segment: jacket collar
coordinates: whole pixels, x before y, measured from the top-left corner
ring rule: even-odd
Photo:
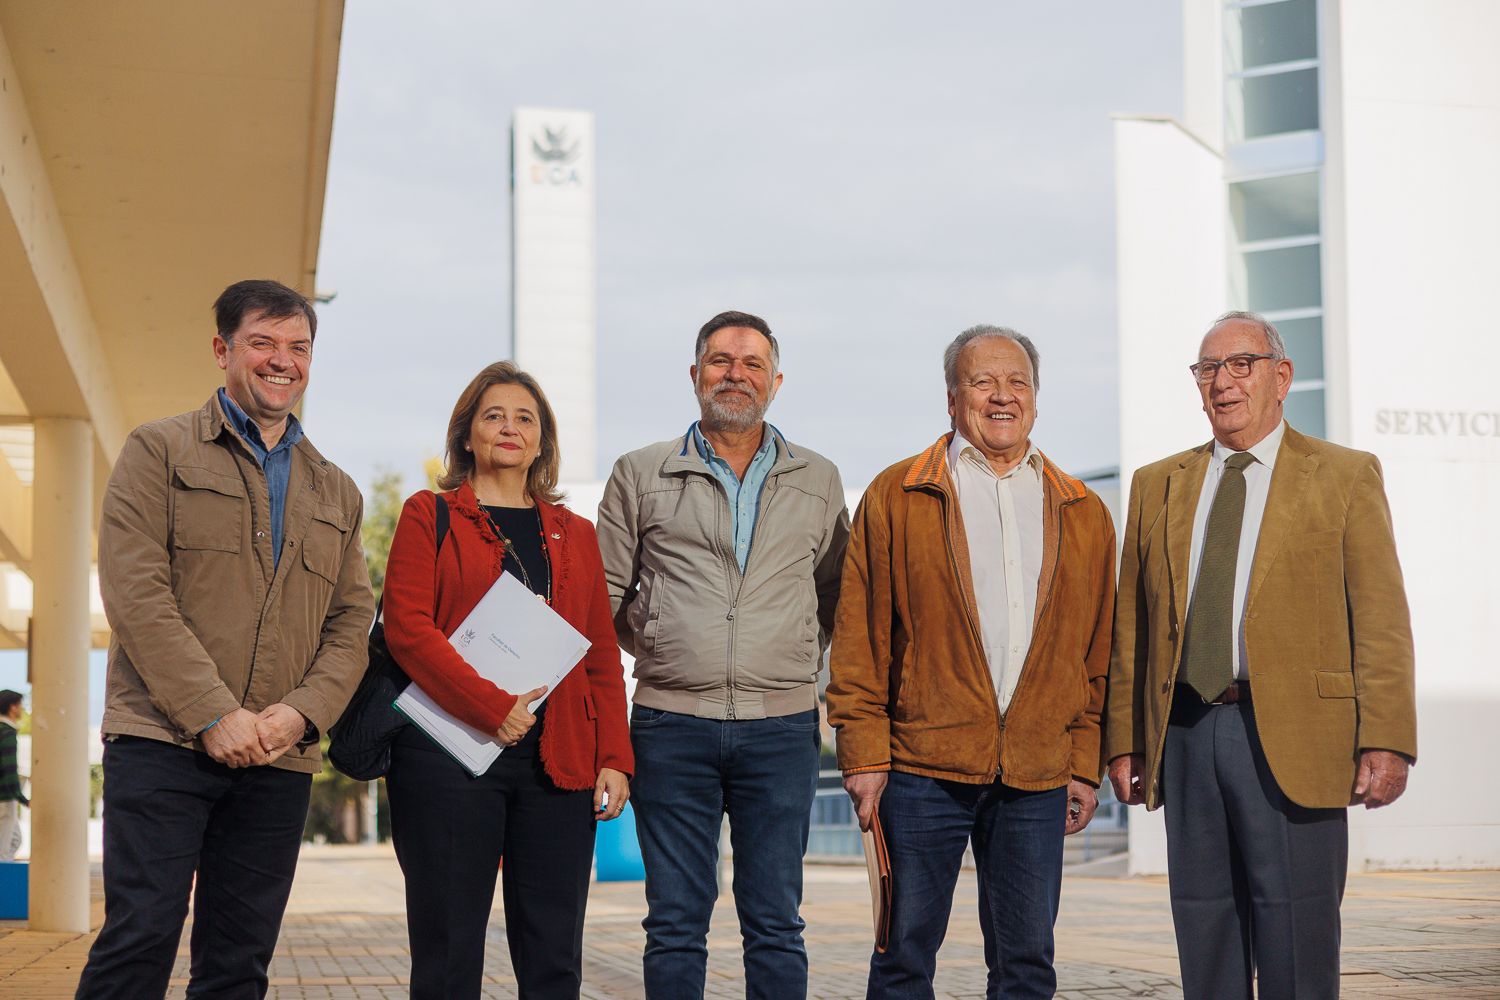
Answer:
[[[693,438],[695,425],[690,426],[679,442],[679,446],[666,458],[661,467],[661,475],[666,476],[689,474],[713,475],[699,453]],[[774,440],[777,454],[776,458],[768,474],[768,478],[805,467],[809,463],[796,455],[780,430],[768,422],[763,424]]]
[[[217,388],[197,413],[200,441],[207,443],[217,440],[224,432],[238,437],[231,422],[224,413],[220,405]],[[326,472],[329,464],[316,447],[312,445],[304,431],[294,444],[294,451],[301,454],[310,464],[319,483]]]
[[[948,455],[953,433],[949,432],[943,435],[931,446],[916,457],[908,468],[902,484],[905,490],[936,489],[947,492],[949,487]],[[1059,502],[1066,504],[1083,498],[1087,491],[1083,482],[1063,472],[1043,453],[1041,453],[1044,485],[1049,493],[1055,492]]]
[[[199,434],[201,442],[209,442],[218,438],[220,434],[231,427],[219,404],[217,388],[198,413]]]

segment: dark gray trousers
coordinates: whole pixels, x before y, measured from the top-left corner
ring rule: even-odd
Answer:
[[[1347,810],[1302,808],[1283,796],[1270,771],[1256,731],[1251,702],[1206,707],[1189,691],[1178,689],[1166,738],[1162,782],[1166,819],[1171,900],[1185,1000],[1251,1000],[1253,977],[1258,977],[1260,1000],[1336,1000],[1339,994],[1340,907],[1347,865]]]

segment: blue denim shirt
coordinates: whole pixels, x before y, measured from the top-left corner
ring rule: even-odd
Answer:
[[[762,445],[750,462],[743,482],[739,479],[729,463],[715,454],[711,445],[702,434],[697,421],[692,426],[692,435],[699,454],[715,477],[725,488],[733,518],[733,537],[737,562],[743,574],[750,549],[762,488],[776,458],[775,431],[768,425],[764,425]]]
[[[304,434],[295,416],[288,415],[286,428],[277,446],[268,451],[265,447],[258,427],[230,397],[222,386],[218,391],[221,408],[228,419],[248,445],[266,477],[269,495],[273,554],[274,561],[278,565],[283,539],[283,523],[289,485],[292,450]]]

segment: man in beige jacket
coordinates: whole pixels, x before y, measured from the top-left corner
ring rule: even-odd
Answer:
[[[337,719],[363,672],[373,603],[360,542],[361,495],[352,481],[311,447],[292,412],[307,385],[317,318],[304,296],[274,281],[244,281],[228,287],[215,304],[217,332],[212,344],[226,383],[201,409],[140,426],[126,440],[107,487],[99,535],[100,586],[112,634],[104,716],[104,878],[106,919],[79,984],[78,998],[158,998],[165,995],[191,891],[194,902],[190,996],[265,996],[269,964],[293,877],[313,774],[320,769],[318,738]]]
[[[636,659],[631,732],[637,767],[630,792],[647,876],[644,967],[645,993],[654,1000],[698,1000],[705,995],[708,927],[719,892],[716,874],[721,823],[728,815],[735,860],[734,896],[744,943],[746,1000],[797,1000],[806,995],[808,966],[801,920],[802,869],[819,766],[819,717],[816,681],[836,608],[849,522],[838,472],[829,460],[787,439],[763,418],[782,381],[779,346],[765,320],[732,310],[713,317],[698,331],[691,376],[701,416],[679,437],[630,452],[617,461],[599,507],[598,538],[621,646]]]
[[[1416,751],[1413,648],[1408,611],[1379,464],[1375,457],[1300,434],[1282,419],[1294,367],[1274,326],[1255,314],[1235,312],[1215,322],[1192,367],[1215,440],[1139,470],[1132,481],[1123,547],[1103,751],[1119,799],[1166,809],[1171,896],[1185,996],[1190,1000],[1249,1000],[1257,976],[1260,998],[1337,998],[1339,985],[1339,912],[1347,860],[1347,805],[1384,806],[1400,796]]]

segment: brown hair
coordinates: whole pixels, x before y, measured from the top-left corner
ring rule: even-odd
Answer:
[[[266,279],[251,279],[237,282],[227,287],[213,304],[218,335],[226,344],[230,343],[247,315],[257,315],[262,318],[281,319],[301,314],[307,322],[310,340],[316,341],[317,316],[310,302],[299,292],[277,281]]]
[[[560,460],[557,438],[557,422],[551,406],[536,379],[509,361],[500,361],[487,366],[474,377],[456,401],[447,430],[444,474],[438,478],[437,485],[444,490],[456,489],[471,476],[475,464],[473,454],[464,448],[484,393],[493,386],[515,384],[525,388],[534,398],[537,404],[541,430],[538,453],[528,471],[526,487],[533,498],[550,503],[560,502],[564,496],[557,488]]]

